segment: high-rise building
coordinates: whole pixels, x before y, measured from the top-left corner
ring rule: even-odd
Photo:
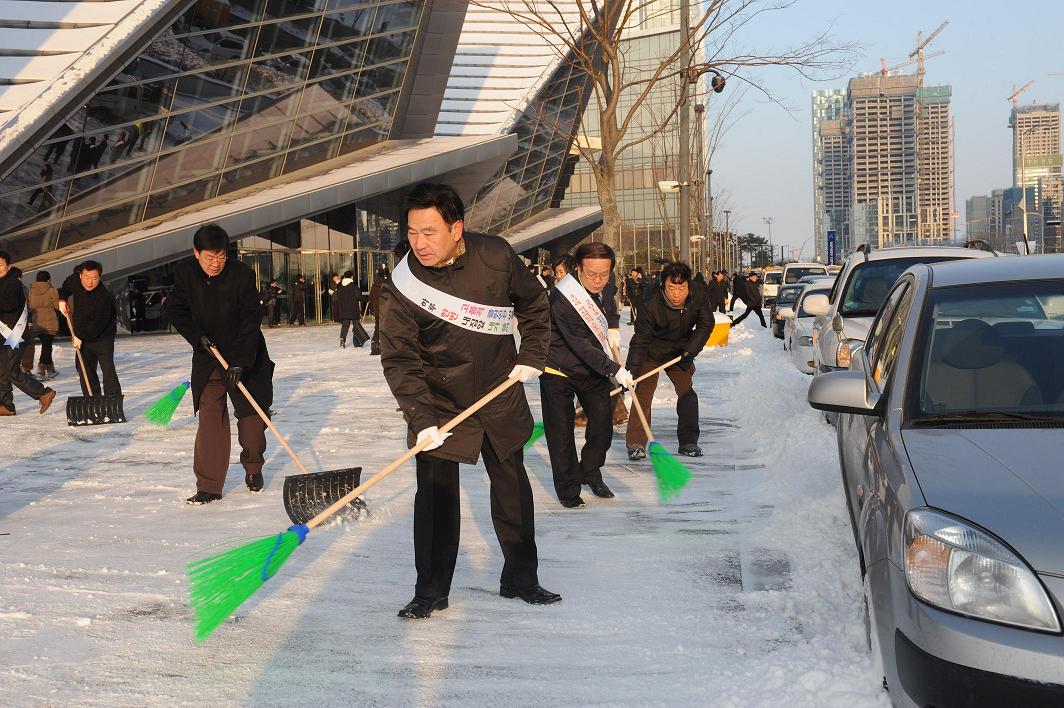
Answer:
[[[1013,186],[1037,187],[1039,178],[1060,175],[1062,166],[1061,143],[1061,114],[1059,104],[1043,104],[1022,106],[1013,108],[1008,125],[1013,129]],[[1031,211],[1036,211],[1036,205],[1027,205]]]
[[[984,195],[970,197],[966,202],[966,238],[970,240],[984,240],[988,242],[992,241],[990,222],[991,206],[991,198]]]
[[[841,89],[815,90],[812,95],[813,136],[814,222],[815,255],[826,262],[827,254],[827,231],[835,231],[838,254],[849,250],[850,229],[849,220],[852,203],[852,188],[850,172],[849,140],[845,124],[846,91]]]

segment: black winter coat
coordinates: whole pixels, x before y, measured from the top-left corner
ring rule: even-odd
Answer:
[[[546,365],[562,372],[567,376],[577,379],[612,376],[621,366],[605,353],[594,334],[564,294],[554,287],[549,294],[551,325],[551,336]],[[603,313],[607,312],[601,299],[605,289],[601,295],[592,297]]]
[[[193,347],[191,384],[194,407],[198,412],[201,394],[213,370],[224,371],[211,352],[202,350],[200,342],[203,336],[209,336],[229,365],[242,367],[244,371],[243,383],[263,410],[267,412],[272,404],[272,379],[274,364],[269,358],[265,340],[260,329],[263,311],[255,285],[254,270],[236,259],[229,259],[219,276],[209,277],[195,259],[186,259],[175,268],[174,289],[166,302],[166,314],[172,325]],[[256,414],[239,390],[229,390],[237,418]]]
[[[297,302],[305,301],[306,294],[308,287],[306,281],[301,281],[297,280],[292,282],[290,296],[292,301]]]
[[[22,284],[10,270],[0,281],[0,319],[8,328],[13,328],[21,316],[26,303],[26,299]],[[0,337],[0,342],[4,341]]]
[[[708,292],[708,301],[712,307],[726,302],[729,291],[729,285],[727,281],[723,280],[719,282],[715,278],[711,278],[707,286]]]
[[[748,279],[744,279],[743,284],[743,293],[742,300],[750,307],[759,308],[763,306],[763,298],[760,283],[756,283]]]
[[[703,350],[713,329],[714,319],[705,291],[696,283],[691,283],[689,295],[683,309],[673,309],[665,302],[663,290],[659,290],[658,296],[644,303],[635,324],[635,333],[630,341],[626,368],[636,376],[647,360],[663,363],[685,351],[695,356]]]
[[[380,288],[379,319],[381,359],[386,379],[408,422],[408,445],[413,446],[418,432],[434,425],[441,426],[505,380],[516,363],[543,370],[550,334],[546,292],[504,239],[466,232],[464,239],[466,252],[452,265],[441,268],[425,268],[412,255],[408,261],[413,276],[436,289],[483,305],[514,306],[522,342],[519,353],[513,337],[470,331],[444,321],[405,298],[389,278]],[[532,418],[522,385],[514,385],[456,428],[443,446],[424,455],[471,464],[478,459],[485,434],[501,460],[519,451],[532,432]]]
[[[91,291],[86,291],[82,285],[78,275],[68,277],[59,293],[61,298],[67,302],[73,324],[74,334],[87,343],[115,340],[117,332],[117,308],[113,294],[101,283]]]
[[[360,320],[362,313],[362,295],[361,290],[357,283],[353,282],[347,285],[341,285],[333,294],[332,299],[334,306],[334,315],[337,320]]]

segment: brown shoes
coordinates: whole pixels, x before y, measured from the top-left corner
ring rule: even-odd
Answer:
[[[15,411],[4,406],[0,405],[0,417],[11,416],[16,415]]]
[[[50,406],[56,395],[55,389],[47,388],[45,393],[38,399],[40,406],[40,414],[44,414]]]

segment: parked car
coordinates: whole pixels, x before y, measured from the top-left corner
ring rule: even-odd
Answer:
[[[806,263],[798,262],[786,264],[783,269],[782,284],[793,284],[798,283],[801,278],[808,275],[827,275],[827,268],[822,264],[811,262]]]
[[[773,335],[779,339],[784,339],[783,328],[785,322],[779,313],[779,308],[792,306],[796,302],[799,295],[804,288],[803,284],[796,284],[794,285],[786,285],[780,287],[777,298],[770,310],[770,318],[772,325]]]
[[[764,301],[766,305],[771,306],[776,300],[780,286],[782,282],[782,269],[777,267],[765,268],[762,276]]]
[[[1064,479],[1057,461],[1064,447],[1064,254],[917,264],[909,268],[888,292],[864,345],[854,351],[849,369],[815,376],[807,394],[811,407],[838,414],[837,436],[843,485],[863,580],[870,648],[894,706],[1064,705],[1064,544]]]
[[[784,322],[784,348],[790,352],[792,360],[796,368],[804,373],[813,374],[812,349],[812,328],[815,315],[806,308],[805,304],[809,298],[817,294],[826,294],[831,288],[831,283],[812,283],[804,286],[794,306],[782,308],[779,312]]]

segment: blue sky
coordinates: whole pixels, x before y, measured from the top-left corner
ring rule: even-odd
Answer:
[[[809,81],[782,67],[762,71],[751,77],[777,97],[786,107],[775,104],[756,91],[748,91],[735,111],[746,115],[724,136],[713,159],[713,188],[730,204],[732,231],[767,234],[762,217],[773,216],[773,241],[798,248],[813,234],[810,91],[823,88],[844,88],[849,76],[878,69],[881,56],[891,65],[905,61],[919,31],[930,32],[946,19],[951,23],[925,51],[946,50],[944,55],[928,60],[924,84],[948,84],[954,88],[951,109],[955,123],[955,200],[963,223],[964,201],[971,195],[988,193],[993,188],[1011,186],[1009,95],[1014,87],[1034,78],[1035,84],[1021,97],[1021,103],[1056,103],[1064,100],[1064,75],[1050,76],[1050,72],[1064,72],[1064,3],[1051,0],[1034,0],[1024,3],[942,0],[839,1],[799,0],[790,8],[763,14],[742,30],[736,40],[739,47],[770,52],[808,40],[830,26],[836,40],[861,43],[858,58],[846,76],[822,82]],[[812,253],[812,241],[805,246],[805,255]],[[732,90],[740,84],[734,80],[725,90]]]

